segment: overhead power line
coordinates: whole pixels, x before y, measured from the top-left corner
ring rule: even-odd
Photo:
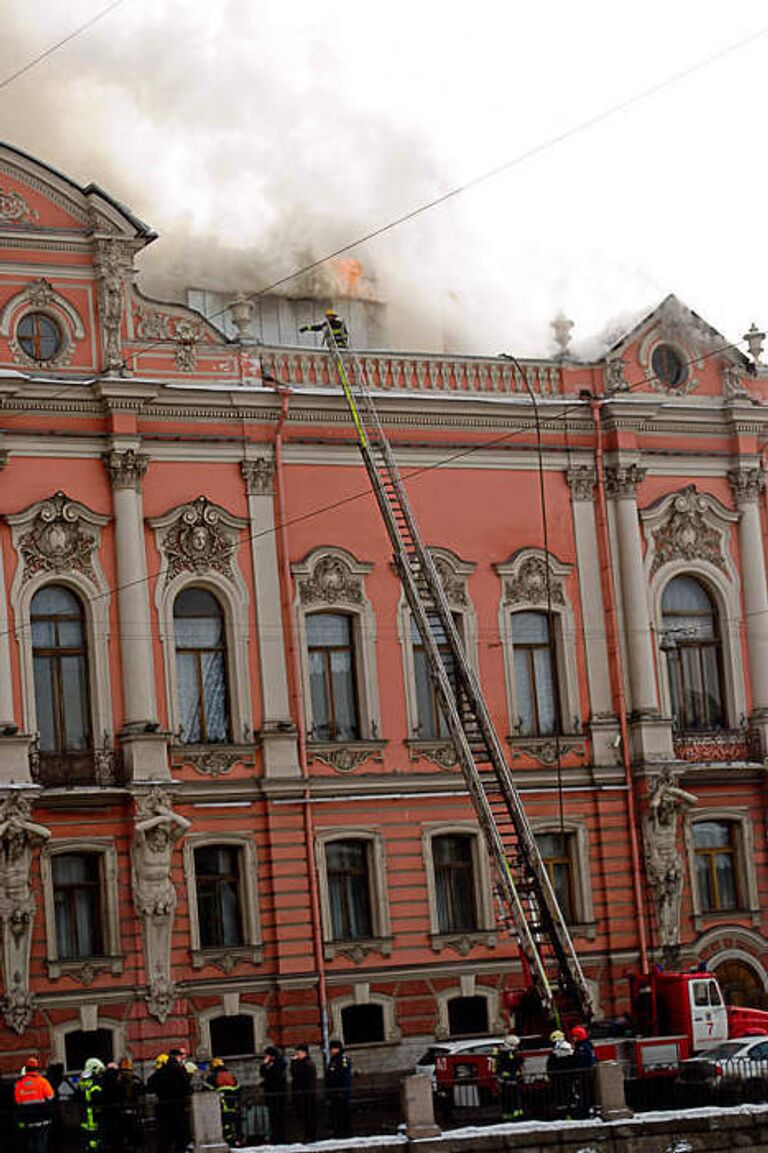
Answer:
[[[33,58],[0,81],[0,90],[5,88],[86,31],[91,28],[124,3],[126,0],[113,0],[110,4],[99,11],[64,37],[52,44]]]

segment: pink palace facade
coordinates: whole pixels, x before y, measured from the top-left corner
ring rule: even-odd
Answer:
[[[83,187],[9,145],[0,149],[0,1069],[14,1070],[31,1050],[75,1068],[92,1051],[147,1060],[173,1040],[194,1051],[249,1057],[264,1046],[343,1035],[360,1069],[406,1068],[428,1040],[503,1029],[505,993],[522,982],[516,946],[497,926],[487,857],[436,705],[328,354],[316,347],[259,344],[249,336],[249,305],[232,308],[230,336],[190,307],[147,299],[133,283],[152,230],[96,186]],[[734,1000],[761,1005],[766,997],[766,755],[768,751],[768,631],[763,454],[768,434],[768,380],[755,330],[747,357],[671,296],[598,361],[528,360],[367,351],[361,356],[471,659],[477,669],[602,1015],[627,1008],[627,975],[665,957],[687,967],[707,961]]]

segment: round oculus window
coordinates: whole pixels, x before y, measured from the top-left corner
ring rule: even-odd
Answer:
[[[62,345],[62,335],[58,324],[46,314],[39,312],[29,312],[22,317],[17,325],[16,334],[17,342],[26,355],[37,362],[46,362],[54,358],[60,350]]]
[[[688,374],[687,364],[676,348],[669,344],[664,343],[656,346],[653,351],[651,359],[651,367],[654,377],[663,385],[670,388],[676,388],[684,383]]]

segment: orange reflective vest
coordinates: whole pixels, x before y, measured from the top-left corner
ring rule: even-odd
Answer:
[[[27,1072],[14,1086],[14,1099],[17,1106],[27,1106],[44,1104],[54,1098],[54,1090],[46,1078],[34,1070]]]

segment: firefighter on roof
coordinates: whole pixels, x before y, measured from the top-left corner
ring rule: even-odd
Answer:
[[[334,309],[330,308],[325,311],[325,320],[311,325],[302,325],[298,331],[303,332],[323,332],[323,343],[330,348],[335,344],[335,348],[344,349],[349,348],[349,334],[346,323]]]

